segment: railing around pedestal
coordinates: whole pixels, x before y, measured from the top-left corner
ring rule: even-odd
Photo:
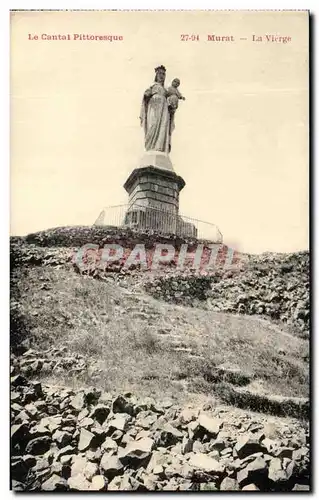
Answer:
[[[124,205],[110,206],[104,208],[94,223],[95,226],[124,227],[144,231],[156,232],[165,235],[175,235],[181,237],[187,237],[210,241],[216,243],[222,243],[223,239],[222,235],[219,229],[215,224],[192,218],[179,214],[177,215],[172,212],[165,211],[150,207],[136,204],[131,205]]]

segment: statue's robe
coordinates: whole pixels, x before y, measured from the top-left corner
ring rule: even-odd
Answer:
[[[142,104],[140,117],[141,123],[144,129],[145,139],[145,148],[147,152],[151,150],[169,153],[170,147],[171,134],[173,129],[173,123],[171,123],[171,116],[167,101],[167,92],[165,88],[158,83],[154,83],[144,94]]]

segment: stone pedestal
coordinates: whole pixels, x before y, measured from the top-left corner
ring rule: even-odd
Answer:
[[[173,166],[168,155],[164,153],[153,151],[148,151],[142,157],[139,168],[134,169],[123,186],[129,194],[129,207],[126,216],[125,224],[142,229],[152,229],[158,231],[170,233],[176,233],[176,229],[178,222],[179,200],[179,193],[185,185],[184,180],[174,172]]]
[[[142,157],[139,166],[142,167],[151,166],[162,169],[167,170],[174,171],[172,163],[168,154],[162,152],[154,151],[146,151]]]

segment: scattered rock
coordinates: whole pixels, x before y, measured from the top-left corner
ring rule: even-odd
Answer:
[[[111,437],[107,437],[101,446],[104,451],[108,452],[112,452],[116,453],[118,449],[118,445],[115,440],[114,441]]]
[[[268,474],[269,480],[270,480],[275,483],[279,483],[287,481],[287,475],[285,471],[283,470],[282,465],[280,458],[273,458],[270,460]]]
[[[21,375],[19,374],[16,375],[11,377],[11,386],[13,387],[17,387],[26,386],[27,384],[27,379]]]
[[[241,487],[251,483],[265,484],[268,474],[268,468],[266,463],[263,458],[259,457],[254,460],[246,467],[237,473],[237,481]]]
[[[257,452],[267,452],[267,451],[259,442],[259,441],[254,438],[253,438],[248,435],[244,435],[240,437],[239,437],[235,446],[235,450],[237,453],[239,458],[244,458],[248,456]]]
[[[220,485],[220,488],[218,488],[222,491],[235,491],[239,490],[239,486],[236,480],[232,478],[228,477],[224,478]]]
[[[310,491],[310,486],[307,484],[295,484],[292,490],[293,491]]]
[[[126,398],[120,395],[115,399],[113,400],[112,405],[112,411],[114,414],[119,413],[126,413],[132,416],[134,415],[134,405]]]
[[[70,477],[67,481],[69,487],[71,491],[85,491],[90,490],[91,485],[89,481],[87,480],[83,474],[79,473],[79,474]]]
[[[131,467],[138,466],[143,464],[150,458],[152,450],[154,445],[154,441],[150,438],[144,438],[136,441],[129,442],[125,448],[120,450],[118,455],[120,460],[122,464],[127,465],[129,464]]]
[[[186,275],[186,273],[165,274],[147,282],[145,286],[146,291],[156,298],[179,304],[191,306],[196,302],[205,302],[210,310],[249,315],[258,315],[280,321],[291,326],[304,337],[309,335],[310,308],[309,291],[309,252],[301,252],[289,254],[263,254],[256,256],[245,256],[246,263],[243,258],[239,271],[230,272],[226,269],[217,268],[212,276],[202,276]],[[237,378],[231,380],[232,374],[226,374],[225,381],[233,383]],[[243,380],[239,385],[245,385],[247,381]],[[221,256],[223,251],[217,252]]]
[[[58,444],[59,448],[63,448],[69,444],[71,442],[72,438],[72,434],[69,433],[69,432],[57,430],[52,436],[53,441],[54,441]]]
[[[90,416],[92,419],[96,419],[99,424],[103,424],[110,412],[110,410],[107,406],[100,404],[98,404],[92,411],[90,415]]]
[[[163,447],[171,446],[175,445],[178,441],[182,440],[184,436],[182,432],[181,432],[170,424],[166,423],[163,430],[159,432],[159,434],[157,438],[157,444],[160,446],[165,446]]]
[[[245,486],[243,486],[242,491],[259,491],[259,488],[254,484],[249,484]]]
[[[108,480],[112,480],[115,476],[117,476],[121,474],[124,468],[118,457],[113,455],[114,456],[107,454],[109,453],[105,453],[102,458],[101,460],[100,467],[104,474],[107,478]]]
[[[115,430],[121,431],[125,431],[128,427],[128,423],[129,423],[131,419],[130,415],[129,415],[125,413],[124,413],[116,415],[112,420],[111,419],[108,423],[109,428],[112,430],[117,431]]]
[[[95,437],[93,433],[89,431],[84,428],[82,428],[80,432],[80,437],[78,447],[79,451],[83,451],[82,452],[88,449],[91,445]]]
[[[63,491],[67,490],[68,483],[65,479],[56,474],[53,474],[50,478],[43,482],[41,488],[44,491]]]
[[[214,418],[206,414],[203,413],[199,415],[198,422],[201,427],[206,432],[212,437],[216,437],[222,425],[222,423],[220,419]]]
[[[96,475],[92,477],[91,485],[90,489],[93,491],[106,491],[107,489],[107,483],[108,485],[106,478],[102,475]]]
[[[96,476],[98,473],[98,468],[97,464],[92,462],[88,462],[85,467],[83,471],[84,476],[89,480],[92,480],[93,476]]]
[[[42,436],[44,437],[40,437],[30,440],[26,447],[26,452],[31,454],[34,455],[42,455],[47,451],[50,449],[51,443],[51,439],[46,436]]]
[[[84,393],[80,392],[71,400],[70,404],[74,409],[78,410],[82,410],[85,406],[85,400]]]
[[[92,389],[75,392],[70,390],[50,387],[27,381],[26,387],[18,389],[12,409],[12,455],[11,466],[12,488],[16,491],[116,491],[175,491],[214,490],[229,491],[246,490],[277,491],[291,491],[295,483],[295,489],[306,488],[310,481],[309,444],[309,434],[305,422],[273,420],[273,428],[265,428],[265,419],[263,415],[238,414],[229,409],[216,408],[206,404],[202,408],[181,410],[170,402],[166,404],[156,404],[152,401],[137,402],[131,395],[117,396],[112,403],[117,413],[110,413],[111,399]],[[24,413],[28,416],[28,420],[19,422]]]
[[[225,468],[225,467],[216,460],[203,453],[196,453],[192,455],[189,461],[190,466],[208,473],[222,474],[224,472]]]

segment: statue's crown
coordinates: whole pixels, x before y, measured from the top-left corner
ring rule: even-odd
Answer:
[[[155,72],[159,71],[157,70],[162,70],[166,72],[166,68],[162,65],[159,66],[155,68]]]

